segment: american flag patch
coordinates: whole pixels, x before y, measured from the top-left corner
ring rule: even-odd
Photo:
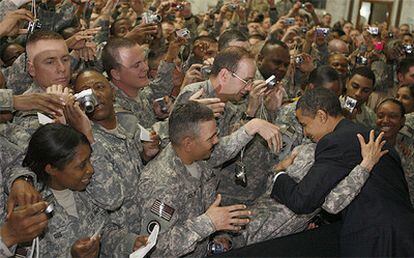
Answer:
[[[151,212],[159,217],[160,217],[166,220],[166,221],[170,221],[174,213],[175,209],[156,199],[153,204],[151,208]]]

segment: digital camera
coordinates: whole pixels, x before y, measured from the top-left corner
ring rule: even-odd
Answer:
[[[228,5],[228,9],[233,12],[234,11],[238,8],[238,4],[234,3],[232,3]]]
[[[354,110],[357,104],[357,100],[354,99],[348,96],[347,95],[343,104],[343,107],[342,108],[348,111],[351,115]]]
[[[325,37],[328,36],[328,35],[330,31],[330,29],[328,28],[316,28],[316,34],[317,36],[321,36]]]
[[[155,23],[160,23],[162,20],[161,16],[152,12],[149,11],[147,12],[142,13],[142,21],[144,24]]]
[[[274,89],[276,86],[278,82],[277,83],[276,77],[277,76],[273,75],[271,76],[265,81],[267,85],[267,88],[270,89]]]
[[[39,30],[42,28],[42,24],[40,23],[39,19],[35,19],[34,21],[30,22],[29,22],[27,30],[28,30],[28,34],[32,34],[34,31]]]
[[[299,66],[304,63],[304,59],[303,56],[298,56],[294,57],[294,60],[296,65]]]
[[[88,90],[84,90],[74,95],[76,100],[81,106],[86,113],[91,113],[96,109],[94,108],[98,105],[98,101],[96,96],[92,90],[93,89],[86,89]]]
[[[295,24],[295,19],[293,18],[286,18],[284,22],[285,25],[287,26],[291,26]]]
[[[379,28],[377,27],[370,27],[367,29],[370,34],[375,36],[379,35]]]
[[[356,64],[359,65],[367,65],[368,63],[368,59],[366,57],[362,56],[357,56],[356,59]]]
[[[404,52],[408,55],[414,54],[413,53],[413,45],[411,44],[407,44],[403,45]]]
[[[191,36],[190,31],[186,28],[184,28],[176,31],[176,35],[179,37],[188,39],[192,37]]]

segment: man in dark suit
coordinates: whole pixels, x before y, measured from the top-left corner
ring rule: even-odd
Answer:
[[[323,204],[326,195],[362,160],[357,134],[361,134],[367,139],[369,133],[367,129],[344,118],[338,98],[329,90],[322,88],[318,88],[306,92],[297,103],[296,115],[304,130],[305,135],[317,143],[315,154],[315,162],[311,169],[301,182],[297,183],[285,173],[281,172],[276,175],[271,197],[284,204],[297,214],[310,213]],[[374,167],[369,178],[359,194],[347,208],[342,211],[343,226],[341,230],[341,256],[407,256],[414,255],[414,211],[410,203],[407,185],[404,176],[399,156],[392,147],[386,146],[389,151]]]

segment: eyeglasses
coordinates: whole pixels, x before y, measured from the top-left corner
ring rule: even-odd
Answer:
[[[243,79],[234,72],[233,71],[231,75],[239,80],[244,83],[245,87],[253,83],[253,79],[251,79],[247,80],[247,81]]]

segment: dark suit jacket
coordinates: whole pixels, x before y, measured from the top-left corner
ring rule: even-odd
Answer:
[[[341,234],[341,253],[345,256],[397,256],[414,255],[414,213],[410,202],[407,185],[399,156],[392,147],[388,147],[389,153],[383,157],[373,169],[370,176],[360,193],[346,209],[342,211],[343,223]],[[359,142],[356,135],[360,132],[367,140],[369,133],[367,129],[343,118],[336,127],[334,131],[324,137],[318,142],[315,152],[315,163],[301,182],[297,183],[287,175],[280,175],[274,185],[271,197],[284,204],[296,213],[309,213],[321,206],[327,194],[357,165],[362,161]]]

